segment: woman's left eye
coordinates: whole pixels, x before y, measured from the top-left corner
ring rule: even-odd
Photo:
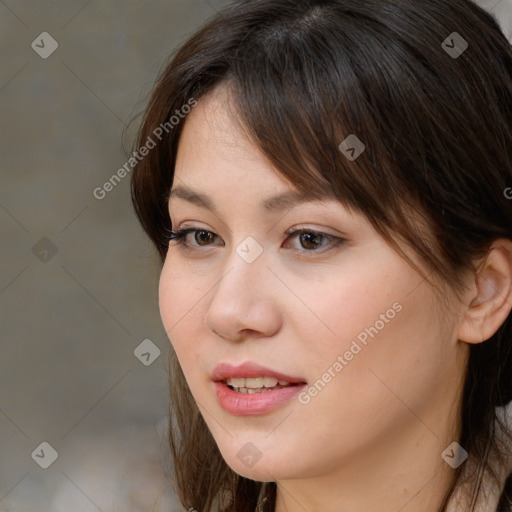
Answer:
[[[325,247],[333,242],[342,242],[342,239],[328,234],[314,231],[302,229],[285,233],[290,236],[287,240],[295,238],[299,241],[301,248],[311,252]]]

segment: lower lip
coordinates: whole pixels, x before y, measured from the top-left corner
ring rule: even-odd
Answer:
[[[215,382],[217,397],[222,408],[227,412],[236,416],[261,415],[273,411],[292,399],[295,396],[302,391],[306,384],[299,384],[278,389],[259,393],[239,393],[230,389],[224,382]]]

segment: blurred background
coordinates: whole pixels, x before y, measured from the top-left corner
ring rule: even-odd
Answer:
[[[49,2],[7,0],[0,2],[0,156],[0,326],[0,512],[179,511],[164,472],[169,465],[166,441],[168,341],[159,318],[157,295],[159,267],[156,255],[137,223],[130,203],[129,174],[99,200],[93,195],[125,162],[136,130],[139,121],[128,122],[143,109],[158,72],[173,49],[227,2],[219,0],[162,0],[140,1],[61,0]]]
[[[103,186],[126,162],[139,120],[129,123],[143,109],[157,75],[170,53],[208,18],[229,2],[225,0],[58,0],[50,2],[0,0],[0,156],[0,326],[0,512],[180,511],[166,474],[172,471],[166,442],[167,408],[167,360],[169,343],[159,317],[157,295],[159,260],[135,219],[130,201],[129,174],[112,187]],[[501,20],[504,32],[512,39],[512,0],[480,0],[481,4]]]

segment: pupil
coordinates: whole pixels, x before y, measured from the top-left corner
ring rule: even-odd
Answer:
[[[212,236],[211,237],[212,234],[207,231],[198,231],[196,234],[196,241],[201,245],[205,245],[211,240]]]
[[[303,233],[301,236],[301,240],[303,247],[309,249],[318,247],[318,243],[314,243],[316,242],[314,241],[317,236],[316,234],[310,233]]]

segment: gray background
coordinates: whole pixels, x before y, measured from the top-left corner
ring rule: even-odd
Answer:
[[[102,186],[128,159],[123,147],[130,148],[138,121],[121,136],[129,120],[143,108],[157,74],[169,53],[207,18],[228,2],[220,0],[115,1],[85,0],[47,2],[0,0],[0,153],[1,157],[0,206],[0,314],[1,336],[0,379],[0,512],[170,511],[179,510],[163,470],[170,469],[166,443],[168,341],[158,315],[157,290],[159,267],[157,256],[138,226],[131,207],[128,176],[100,201],[93,196],[93,189]],[[512,36],[512,0],[482,0],[482,4],[502,19],[505,33]],[[56,51],[44,60],[30,45],[43,32],[47,32],[59,43]],[[162,351],[147,367],[133,353],[146,338]],[[41,443],[48,442],[59,456],[47,470],[38,465],[52,455]]]
[[[30,511],[47,512],[177,510],[161,466],[168,466],[165,433],[167,410],[167,366],[168,342],[158,314],[157,289],[159,270],[157,257],[134,218],[129,196],[129,176],[102,200],[94,199],[93,190],[99,187],[127,161],[123,146],[129,150],[138,122],[134,122],[122,138],[125,123],[143,108],[158,71],[171,51],[225,2],[212,0],[108,1],[93,0],[38,2],[0,1],[0,116],[2,123],[0,138],[1,171],[0,194],[0,315],[1,335],[0,380],[0,511]],[[148,338],[161,350],[162,354],[148,367],[134,356],[135,347]],[[58,453],[58,459],[47,469],[42,469],[30,455],[43,442],[48,442]],[[45,30],[58,42],[58,49],[46,59],[41,58],[30,45]],[[54,255],[48,242],[39,242],[44,236],[58,249]]]

